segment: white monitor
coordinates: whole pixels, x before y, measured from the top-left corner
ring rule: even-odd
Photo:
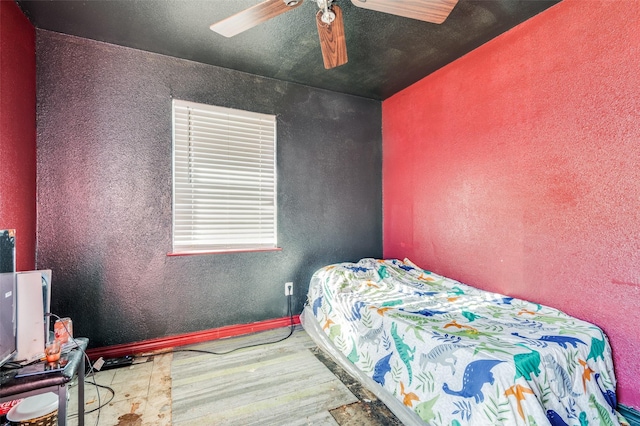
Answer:
[[[25,361],[29,362],[44,356],[44,348],[49,338],[49,317],[45,314],[49,313],[50,305],[51,281],[51,270],[20,272],[16,273],[16,291],[17,295],[16,306],[16,323],[17,329],[16,333],[17,353],[14,358],[17,361]]]

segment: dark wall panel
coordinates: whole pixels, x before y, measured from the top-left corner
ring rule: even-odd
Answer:
[[[301,312],[312,271],[328,263],[381,256],[381,104],[377,101],[316,89],[183,60],[49,32],[37,30],[38,235],[37,267],[53,269],[53,310],[59,315],[72,317],[76,334],[90,337],[92,347],[132,342],[235,324],[247,323],[286,316],[285,281],[295,281],[295,313]],[[278,115],[278,162],[279,244],[283,251],[170,257],[171,243],[171,102],[175,98]]]

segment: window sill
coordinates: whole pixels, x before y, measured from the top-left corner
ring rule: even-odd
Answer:
[[[184,256],[203,255],[229,254],[245,253],[260,252],[267,252],[282,251],[283,249],[279,247],[273,248],[267,248],[245,249],[212,250],[192,251],[186,252],[173,252],[167,253],[167,256],[174,257]]]

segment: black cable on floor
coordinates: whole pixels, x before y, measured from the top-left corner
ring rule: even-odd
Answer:
[[[98,384],[95,381],[91,382],[85,380],[85,383],[93,384],[96,388],[102,388],[108,390],[111,394],[111,395],[110,399],[103,404],[91,410],[83,412],[85,413],[83,414],[89,414],[101,409],[102,408],[107,405],[114,399],[115,395],[115,391],[110,387],[105,385]],[[98,389],[95,390],[99,393]]]
[[[224,355],[243,349],[278,343],[283,341],[289,338],[293,333],[295,327],[293,318],[293,314],[291,304],[291,295],[288,295],[288,315],[290,318],[290,330],[288,335],[280,339],[274,341],[258,343],[240,347],[224,352],[216,352],[208,350],[192,349],[174,349],[169,352],[191,352],[207,354],[216,355]]]

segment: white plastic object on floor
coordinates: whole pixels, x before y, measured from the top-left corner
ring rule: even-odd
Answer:
[[[26,398],[21,402],[12,408],[7,415],[7,420],[14,422],[18,422],[38,418],[58,410],[58,397],[55,393],[49,392]]]

